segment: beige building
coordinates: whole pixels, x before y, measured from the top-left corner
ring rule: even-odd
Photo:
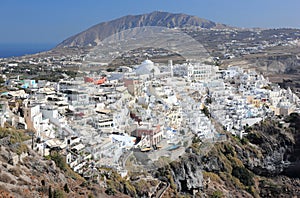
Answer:
[[[42,114],[40,110],[40,105],[26,105],[26,107],[24,109],[24,118],[27,125],[27,128],[30,130],[35,131],[37,136],[40,136],[40,124],[42,120]]]
[[[141,83],[139,79],[129,78],[131,79],[124,79],[124,86],[127,87],[128,91],[131,95],[136,96],[140,94],[142,90]]]

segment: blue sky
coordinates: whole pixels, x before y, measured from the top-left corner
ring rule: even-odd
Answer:
[[[159,10],[177,13],[183,13],[193,15],[233,26],[244,27],[264,27],[268,28],[289,27],[300,28],[300,0],[117,0],[46,0],[1,0],[0,7],[0,43],[50,43],[57,44],[68,37],[78,33],[98,23],[114,19],[126,15],[148,13]]]

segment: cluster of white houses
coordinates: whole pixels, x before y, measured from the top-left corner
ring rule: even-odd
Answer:
[[[6,121],[16,127],[34,131],[37,140],[34,147],[42,155],[48,155],[54,149],[62,150],[70,167],[80,173],[86,173],[90,167],[98,166],[108,166],[119,168],[122,164],[120,160],[124,151],[133,148],[156,148],[162,140],[179,146],[183,141],[183,135],[191,132],[205,139],[213,139],[218,133],[211,121],[201,110],[205,107],[209,109],[210,115],[222,124],[226,130],[238,135],[243,134],[243,126],[253,124],[270,115],[286,115],[299,110],[299,98],[289,90],[284,90],[274,86],[267,80],[253,71],[245,72],[237,67],[231,67],[226,70],[220,70],[216,66],[193,63],[179,65],[157,66],[151,60],[146,60],[140,65],[134,68],[121,67],[120,72],[106,73],[106,77],[87,72],[86,77],[78,77],[74,79],[62,79],[58,83],[30,80],[22,82],[27,89],[14,90],[15,84],[13,79],[6,85],[11,91],[2,93],[2,98],[8,98],[2,101],[2,110],[0,115],[1,127]]]

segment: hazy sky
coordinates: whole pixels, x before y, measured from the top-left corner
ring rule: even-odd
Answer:
[[[0,5],[0,43],[52,43],[57,44],[68,37],[78,33],[98,23],[114,19],[126,15],[131,15],[147,13],[154,11],[165,11],[177,13],[183,13],[192,15],[233,26],[244,27],[265,27],[269,28],[286,27],[291,27],[300,28],[300,0],[117,0],[21,0],[1,0]]]

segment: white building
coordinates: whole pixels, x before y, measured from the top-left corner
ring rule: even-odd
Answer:
[[[145,62],[144,60],[140,66],[138,66],[138,67],[135,71],[136,75],[140,75],[140,76],[144,75],[148,77],[152,75],[155,75],[153,76],[160,74],[160,72],[159,68],[155,66],[153,62],[150,60],[145,60]]]
[[[41,135],[40,134],[40,124],[42,121],[42,114],[40,110],[40,105],[26,105],[26,107],[24,109],[24,118],[27,125],[28,129],[33,130],[37,132],[37,136]]]
[[[203,81],[217,79],[217,72],[219,68],[217,66],[201,64],[202,63],[194,63],[192,64],[188,64],[187,68],[188,72],[188,77],[189,81]]]

